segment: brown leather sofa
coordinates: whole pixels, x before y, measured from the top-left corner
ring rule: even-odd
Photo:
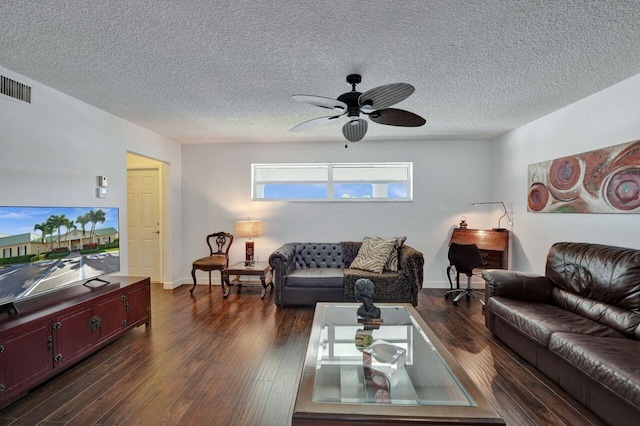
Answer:
[[[486,285],[486,324],[492,333],[584,405],[608,423],[618,425],[637,425],[640,418],[640,277],[640,250],[636,250],[595,244],[562,242],[554,244],[548,253],[545,276],[502,270],[489,270],[482,272]]]
[[[351,264],[357,255],[362,241],[335,243],[288,243],[279,248],[270,255],[269,262],[273,272],[274,290],[274,301],[277,306],[296,305],[314,305],[318,302],[355,302],[354,292],[355,282],[360,278],[368,278],[375,284],[374,299],[377,302],[398,302],[411,303],[416,307],[418,300],[418,292],[422,289],[424,257],[421,252],[405,244],[398,248],[398,272],[384,270],[381,274],[350,268]]]

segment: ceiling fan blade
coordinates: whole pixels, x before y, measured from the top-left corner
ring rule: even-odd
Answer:
[[[363,93],[360,96],[358,100],[359,106],[369,105],[374,109],[382,109],[387,108],[409,97],[416,89],[411,85],[406,83],[394,83],[376,87]]]
[[[295,101],[305,103],[324,108],[335,110],[347,111],[347,106],[344,102],[329,98],[317,96],[309,95],[294,95],[290,97]]]
[[[379,124],[396,126],[407,127],[418,127],[425,124],[426,120],[420,116],[411,112],[399,109],[389,108],[373,111],[369,116],[371,120]]]
[[[336,116],[329,116],[316,118],[302,123],[290,129],[290,132],[296,132],[309,129],[320,125],[328,123],[342,116],[341,114]]]
[[[344,137],[351,142],[356,142],[362,139],[365,135],[367,131],[368,125],[367,121],[363,119],[358,119],[347,122],[343,127],[342,130]]]

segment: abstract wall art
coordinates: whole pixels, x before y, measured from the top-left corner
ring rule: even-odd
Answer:
[[[640,140],[535,164],[528,165],[528,212],[579,213],[640,213]]]

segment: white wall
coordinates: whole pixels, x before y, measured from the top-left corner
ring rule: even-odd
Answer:
[[[255,240],[257,254],[261,260],[267,260],[270,253],[286,242],[333,242],[360,240],[365,236],[389,237],[407,235],[407,244],[423,252],[425,257],[425,287],[446,287],[447,246],[452,228],[458,224],[461,215],[466,215],[471,228],[494,227],[498,216],[487,209],[479,209],[469,206],[472,201],[490,199],[491,154],[489,141],[404,141],[374,142],[365,140],[345,148],[343,143],[223,144],[183,145],[182,153],[183,168],[184,282],[192,282],[189,276],[191,261],[207,254],[205,235],[222,230],[233,233],[235,221],[249,217],[264,220],[265,236]],[[414,201],[410,203],[370,203],[250,202],[250,163],[325,162],[361,162],[414,161]],[[243,260],[245,239],[236,239],[231,254],[232,262]],[[207,277],[204,273],[197,278],[204,283]]]
[[[165,279],[171,284],[177,280],[173,277],[181,271],[181,154],[179,145],[161,136],[105,112],[55,90],[0,67],[0,74],[33,86],[33,101],[31,106],[0,96],[0,205],[36,205],[106,207],[120,207],[120,239],[127,242],[126,187],[126,152],[130,151],[169,163],[171,172],[171,190],[170,194],[172,215],[171,225],[172,241],[168,248],[171,261],[167,269]],[[109,177],[109,196],[105,199],[96,198],[96,181],[99,174]],[[128,267],[126,243],[121,248],[121,274],[125,275]]]
[[[551,244],[560,241],[567,241],[600,243],[640,249],[640,217],[636,214],[527,213],[528,165],[640,139],[640,74],[508,133],[494,140],[492,146],[495,162],[493,185],[496,189],[495,198],[504,200],[514,217],[512,248],[512,269],[544,273],[546,255]]]

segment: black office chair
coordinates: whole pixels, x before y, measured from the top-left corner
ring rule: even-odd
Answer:
[[[471,286],[471,281],[474,269],[485,264],[481,254],[476,244],[463,244],[451,243],[448,254],[450,264],[446,271],[449,278],[452,289],[445,293],[445,299],[449,299],[454,293],[459,293],[453,300],[453,305],[456,306],[458,301],[465,296],[469,301],[471,296],[476,297],[481,303],[484,312],[485,304],[483,297],[475,290]],[[455,268],[457,288],[453,289],[451,281],[450,274],[452,268]],[[467,276],[467,288],[460,288],[459,281],[461,273]]]

